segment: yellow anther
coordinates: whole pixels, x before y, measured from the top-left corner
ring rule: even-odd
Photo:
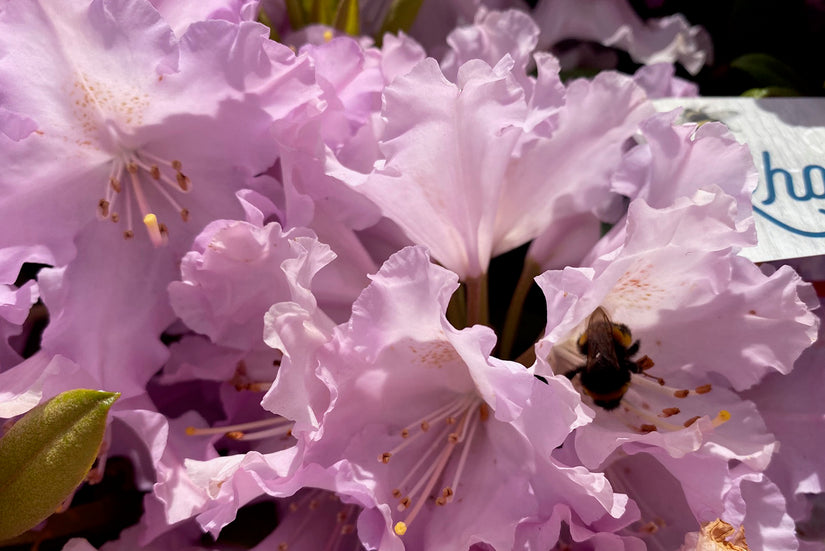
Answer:
[[[394,529],[395,533],[399,536],[403,536],[406,532],[407,530],[407,526],[405,522],[400,521],[395,524]]]
[[[333,39],[333,35],[332,31],[328,30],[325,30],[323,34],[323,38],[325,42],[329,42]]]

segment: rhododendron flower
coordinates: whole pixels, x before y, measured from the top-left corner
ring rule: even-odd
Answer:
[[[274,495],[277,486],[283,495],[290,495],[303,485],[290,477],[300,466],[300,440],[327,406],[327,391],[319,382],[301,392],[296,385],[308,380],[305,372],[291,373],[302,366],[292,367],[291,346],[281,345],[284,355],[265,344],[265,315],[272,305],[304,311],[314,322],[322,343],[334,325],[318,307],[310,289],[314,275],[334,259],[334,254],[309,231],[301,228],[284,231],[277,222],[264,223],[265,199],[249,192],[241,196],[250,221],[217,220],[205,228],[195,241],[194,249],[184,257],[181,267],[182,281],[169,284],[170,301],[186,324],[212,341],[208,343],[196,336],[186,336],[173,347],[175,363],[167,367],[166,382],[197,378],[224,381],[221,398],[228,420],[212,427],[191,426],[169,438],[197,439],[222,436],[254,445],[257,451],[215,458],[200,465],[190,456],[187,475],[178,477],[201,491],[196,507],[185,493],[163,489],[169,522],[178,521],[183,498],[204,528],[216,533],[234,517],[237,508],[266,492]],[[276,394],[286,386],[302,404],[302,411],[291,411],[280,402],[278,412],[260,408],[261,393],[272,388]],[[283,315],[276,322],[285,327],[291,318]],[[307,412],[307,407],[320,402],[317,413]],[[293,331],[301,341],[309,340],[301,330]],[[315,391],[324,394],[317,399],[311,395]],[[310,326],[303,320],[302,331]],[[272,413],[293,415],[285,418]],[[264,397],[263,408],[270,402]]]
[[[510,250],[549,230],[556,221],[562,226],[576,214],[589,213],[611,200],[607,178],[620,158],[623,142],[633,133],[638,122],[653,111],[639,88],[616,74],[605,75],[593,82],[575,81],[557,103],[568,102],[559,114],[559,128],[548,138],[523,134],[523,127],[535,127],[524,90],[515,76],[512,59],[505,55],[494,68],[478,60],[461,65],[455,85],[444,78],[434,62],[425,60],[407,75],[398,78],[384,91],[387,124],[380,146],[387,159],[362,183],[355,182],[356,188],[378,204],[384,215],[396,222],[414,242],[428,247],[435,259],[464,278],[478,278],[486,272],[491,257]],[[562,93],[556,76],[537,80],[533,96]],[[546,173],[547,165],[555,167],[549,182]],[[588,158],[586,171],[576,160]],[[518,157],[514,154],[517,145],[524,151]]]
[[[767,426],[777,437],[779,446],[766,472],[781,490],[787,502],[787,510],[797,523],[800,534],[803,538],[805,530],[799,527],[810,519],[811,512],[811,497],[825,494],[825,472],[820,458],[825,436],[821,430],[825,417],[825,405],[818,395],[818,391],[825,382],[822,364],[825,357],[821,341],[817,341],[813,346],[805,351],[796,362],[792,371],[789,375],[769,374],[758,384],[742,394],[756,404]]]
[[[624,514],[624,502],[595,474],[585,485],[583,474],[546,458],[573,428],[588,421],[573,390],[563,378],[541,382],[520,364],[499,360],[489,355],[495,341],[492,331],[480,325],[458,331],[445,318],[447,303],[458,284],[456,275],[434,265],[420,248],[406,248],[389,259],[353,306],[352,320],[336,329],[329,344],[318,353],[320,375],[328,383],[333,400],[321,424],[319,436],[308,446],[305,461],[331,466],[339,457],[352,465],[357,478],[374,488],[376,506],[365,510],[361,518],[384,518],[385,531],[361,535],[366,545],[386,549],[418,548],[455,549],[485,542],[498,549],[512,548],[518,523],[529,520],[535,526],[547,521],[555,505],[570,507],[584,525]],[[533,477],[554,483],[530,490]],[[553,546],[551,529],[543,538]]]
[[[678,197],[671,208],[653,209],[640,199],[632,202],[626,218],[585,261],[593,268],[573,268],[541,274],[536,280],[548,299],[548,334],[537,344],[537,372],[568,373],[595,410],[594,422],[575,431],[575,453],[585,466],[606,468],[617,456],[613,452],[620,449],[627,453],[648,452],[681,482],[688,505],[697,521],[707,521],[708,511],[734,522],[743,523],[748,507],[747,492],[730,494],[731,507],[745,507],[732,512],[725,508],[724,490],[742,477],[757,477],[767,466],[776,444],[753,403],[744,400],[733,391],[748,388],[774,369],[787,374],[799,353],[814,340],[817,323],[807,304],[800,298],[810,291],[791,270],[780,270],[766,277],[749,261],[736,255],[731,245],[748,243],[749,231],[737,230],[735,200],[717,191],[699,191],[690,199]],[[608,374],[597,373],[594,382],[588,382],[589,357],[582,349],[583,343],[595,338],[594,330],[608,330],[610,346],[623,346],[622,359],[632,363],[612,372],[624,377],[609,383]],[[587,321],[598,306],[608,312],[612,319],[593,327]],[[759,539],[793,538],[787,517],[778,536],[761,534]],[[784,501],[775,486],[770,487],[780,501],[772,510],[784,515]],[[744,474],[735,475],[728,462],[741,461]],[[760,526],[759,514],[751,513],[750,524]],[[618,338],[629,339],[621,344],[612,344]],[[769,339],[776,344],[768,348],[763,345]]]
[[[341,2],[337,0],[78,0],[62,4],[40,0],[1,0],[0,13],[0,399],[0,435],[17,417],[65,389],[86,387],[121,393],[86,484],[100,482],[113,455],[128,456],[144,499],[142,518],[104,549],[212,549],[230,547],[230,532],[248,528],[246,514],[268,508],[245,547],[264,550],[585,551],[822,551],[825,502],[822,462],[821,346],[812,347],[818,326],[812,289],[790,267],[756,266],[738,253],[757,242],[750,201],[758,177],[749,151],[719,123],[679,125],[680,112],[656,113],[651,97],[696,95],[696,86],[675,76],[675,62],[694,75],[711,56],[709,38],[679,15],[642,22],[627,0],[539,0],[454,0]],[[562,79],[570,61],[618,62],[619,48],[644,65],[634,76],[607,70],[589,79]],[[70,540],[65,549],[86,551],[101,542]],[[411,33],[383,34],[388,25]]]
[[[642,198],[650,205],[657,208],[671,206],[678,197],[692,196],[697,190],[715,185],[736,200],[734,219],[737,224],[752,226],[751,195],[757,184],[758,176],[748,147],[739,143],[723,124],[714,122],[702,124],[674,124],[680,110],[675,110],[668,113],[658,113],[639,124],[643,142],[628,150],[617,169],[611,176],[611,186],[614,191],[631,198]],[[749,242],[738,246],[747,246],[755,243],[755,234],[751,233]]]
[[[567,372],[585,362],[575,342],[585,332],[586,320],[598,305],[604,308],[615,322],[625,324],[640,343],[639,356],[648,356],[654,367],[641,365],[630,377],[630,387],[615,412],[597,406],[596,423],[579,431],[578,438],[606,426],[625,435],[621,441],[594,435],[590,445],[579,439],[577,450],[585,465],[597,465],[622,441],[643,441],[667,447],[674,454],[686,453],[676,439],[691,447],[698,434],[689,434],[711,428],[701,423],[685,431],[680,423],[707,416],[715,426],[737,415],[735,408],[743,407],[741,420],[754,419],[755,411],[717,383],[711,393],[704,391],[713,380],[740,391],[752,385],[773,369],[787,374],[799,353],[815,339],[816,319],[796,293],[807,290],[792,270],[781,270],[767,278],[751,262],[736,255],[729,246],[747,241],[732,230],[733,199],[718,193],[698,192],[692,200],[682,199],[669,209],[651,209],[640,199],[631,204],[625,224],[614,228],[614,247],[594,251],[588,267],[545,273],[536,279],[548,298],[548,333],[537,345],[538,358],[549,358],[555,374]],[[758,442],[758,430],[730,431],[731,445],[744,434],[755,437],[753,450],[737,458],[748,462],[757,456],[751,456],[771,441]],[[781,346],[764,347],[764,342],[782,333]],[[736,422],[720,426],[713,434],[724,435]],[[701,343],[706,353],[695,354],[695,343]],[[654,226],[657,232],[645,231]]]
[[[176,260],[203,225],[221,215],[239,217],[241,211],[232,196],[250,177],[275,161],[272,147],[266,143],[272,118],[259,106],[267,101],[270,112],[286,115],[313,100],[311,83],[304,84],[300,73],[310,70],[300,58],[283,59],[269,54],[286,49],[266,42],[265,28],[251,23],[236,25],[223,21],[193,23],[179,42],[152,6],[142,0],[117,0],[68,5],[57,12],[53,4],[36,2],[9,2],[0,17],[4,55],[0,61],[0,85],[6,109],[34,121],[29,133],[6,134],[0,152],[5,170],[0,180],[4,223],[14,230],[2,232],[0,277],[13,281],[23,261],[42,262],[56,267],[39,274],[41,293],[52,317],[43,339],[43,348],[69,357],[95,372],[103,387],[138,394],[148,378],[161,364],[167,352],[156,337],[174,319],[166,301],[165,286],[174,277]],[[266,81],[289,87],[291,80],[302,94],[270,102]],[[115,362],[120,370],[104,369]]]
[[[260,0],[202,0],[198,2],[178,2],[174,0],[149,0],[158,11],[166,22],[171,26],[177,36],[183,35],[190,24],[195,22],[216,19],[229,21],[233,23],[239,23],[243,21],[255,21],[257,14]]]

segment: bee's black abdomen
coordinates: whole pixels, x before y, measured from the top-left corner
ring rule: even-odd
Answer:
[[[613,394],[624,388],[630,381],[631,377],[631,371],[624,366],[616,366],[606,361],[597,361],[587,369],[581,371],[581,382],[583,387],[593,396],[604,396]]]

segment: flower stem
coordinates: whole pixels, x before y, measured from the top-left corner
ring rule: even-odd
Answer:
[[[532,260],[528,256],[525,260],[522,272],[520,276],[509,305],[502,331],[499,355],[500,358],[508,359],[511,355],[523,309],[524,304],[534,278],[541,273],[541,268],[538,263]]]
[[[467,293],[467,325],[470,326],[477,324],[489,325],[489,319],[488,282],[487,274],[485,273],[477,278],[468,278],[465,282]]]
[[[461,284],[451,298],[447,308],[446,317],[455,328],[461,329],[467,326],[466,314],[467,310],[467,302],[466,298],[467,294],[466,289],[466,285]]]

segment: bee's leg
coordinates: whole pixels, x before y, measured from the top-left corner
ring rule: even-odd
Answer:
[[[637,353],[638,353],[640,346],[640,342],[641,341],[637,340],[636,341],[632,343],[632,345],[627,348],[627,357],[631,357]]]
[[[579,366],[579,367],[573,370],[569,371],[563,374],[567,377],[567,378],[571,380],[585,368],[585,366]]]

